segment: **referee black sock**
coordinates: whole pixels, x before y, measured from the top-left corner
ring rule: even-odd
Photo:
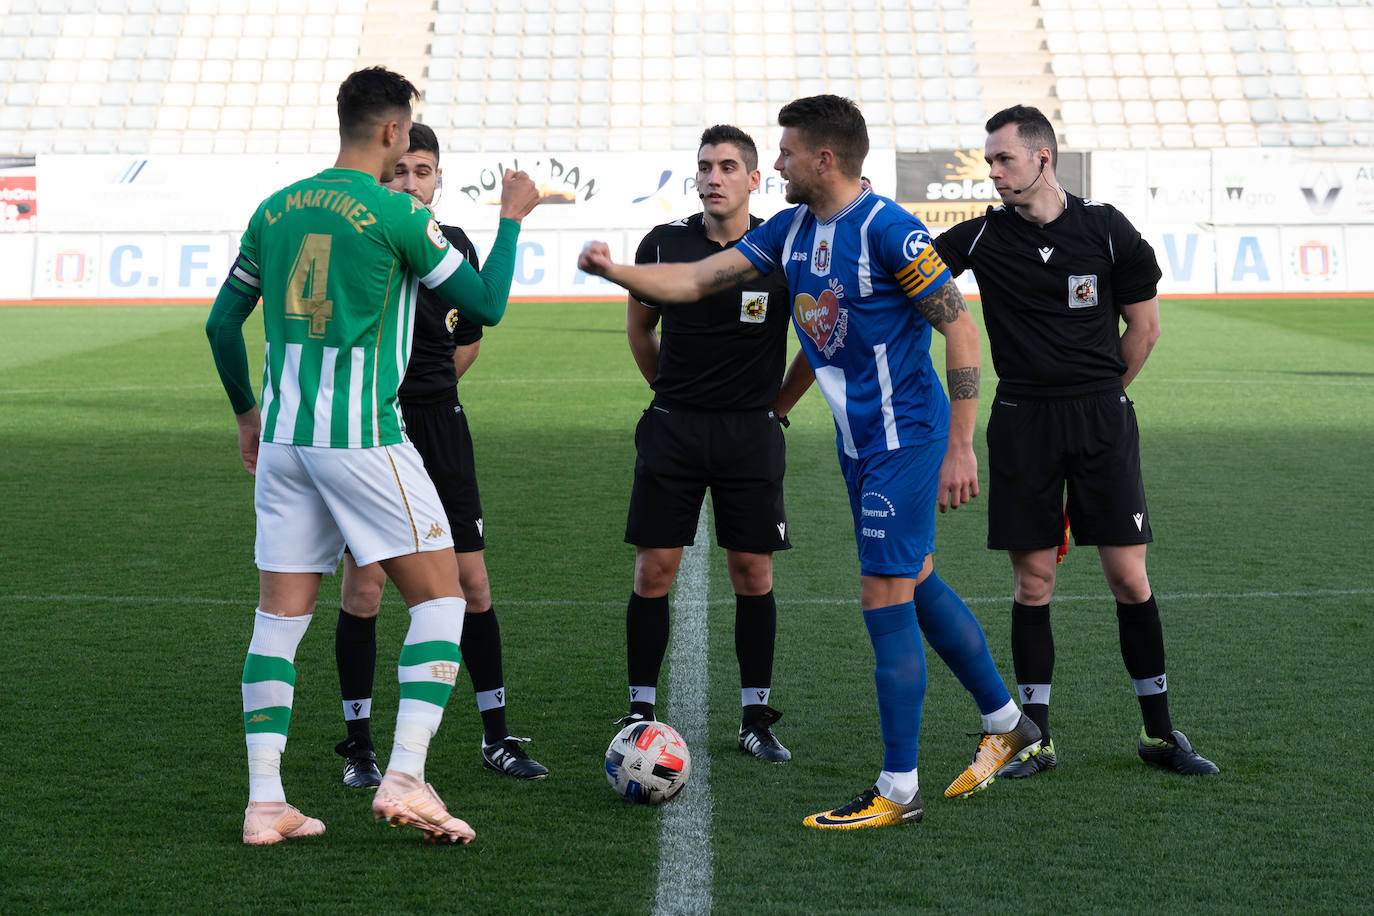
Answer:
[[[668,595],[648,599],[632,591],[627,607],[626,628],[628,671],[631,696],[630,711],[653,719],[659,673],[668,645],[670,628]]]
[[[371,746],[370,723],[370,709],[376,657],[376,617],[363,618],[348,613],[341,607],[336,629],[336,660],[348,737]]]
[[[762,596],[736,595],[735,647],[739,668],[742,693],[742,720],[746,725],[758,718],[766,705],[771,689],[777,618],[777,610],[774,594],[772,590]]]
[[[460,642],[462,657],[473,685],[483,725],[485,744],[494,744],[504,740],[508,734],[505,712],[505,690],[503,680],[502,647],[498,620],[493,607],[485,611],[465,614],[463,631]]]
[[[1152,594],[1145,602],[1133,605],[1116,602],[1122,657],[1138,698],[1147,735],[1156,738],[1166,738],[1171,735],[1172,725],[1168,707],[1162,627],[1155,598]]]
[[[1048,707],[1055,659],[1054,645],[1050,619],[1050,605],[1032,606],[1012,601],[1011,642],[1014,668],[1023,712],[1039,727],[1044,741],[1050,740],[1049,717]]]

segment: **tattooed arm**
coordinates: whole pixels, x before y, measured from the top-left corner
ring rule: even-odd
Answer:
[[[638,299],[657,302],[692,303],[709,294],[760,277],[760,273],[743,254],[732,247],[697,262],[639,264],[618,264],[611,259],[608,246],[600,242],[592,242],[584,248],[578,259],[578,269],[606,279],[626,289]]]
[[[950,429],[946,455],[941,467],[937,504],[942,513],[978,496],[977,462],[972,444],[980,382],[980,356],[979,333],[961,294],[951,279],[930,294],[916,301],[916,307],[926,319],[946,339],[946,375],[950,405]]]

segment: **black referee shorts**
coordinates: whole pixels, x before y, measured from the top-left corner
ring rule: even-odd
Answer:
[[[675,548],[693,544],[706,487],[711,489],[717,545],[727,550],[767,553],[789,548],[783,497],[785,443],[781,427],[770,408],[745,411],[699,411],[655,403],[645,410],[635,432],[637,455],[625,540],[639,547]]]
[[[1036,550],[1060,545],[1063,537],[1064,492],[1067,485],[1067,508],[1074,541],[1077,545],[1118,546],[1149,543],[1152,539],[1140,467],[1138,427],[1132,403],[1119,386],[1079,397],[1038,399],[997,391],[987,431],[989,457],[988,548],[999,550]]]
[[[414,444],[437,491],[450,523],[455,552],[469,552],[483,550],[485,546],[481,505],[475,470],[473,447],[467,420],[460,403],[453,401],[434,404],[402,405],[406,435]]]

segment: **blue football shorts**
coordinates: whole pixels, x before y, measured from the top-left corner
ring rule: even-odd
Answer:
[[[946,450],[946,439],[942,438],[933,442],[852,458],[839,451],[839,460],[848,491],[853,518],[861,575],[917,577],[927,556],[933,552],[937,489],[940,469]]]

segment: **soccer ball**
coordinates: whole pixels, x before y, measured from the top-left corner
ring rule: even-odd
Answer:
[[[648,804],[657,804],[675,797],[686,784],[690,775],[690,756],[685,742],[675,729],[659,721],[639,721],[626,726],[612,740],[606,752],[605,770],[608,781],[617,794],[627,801]]]

